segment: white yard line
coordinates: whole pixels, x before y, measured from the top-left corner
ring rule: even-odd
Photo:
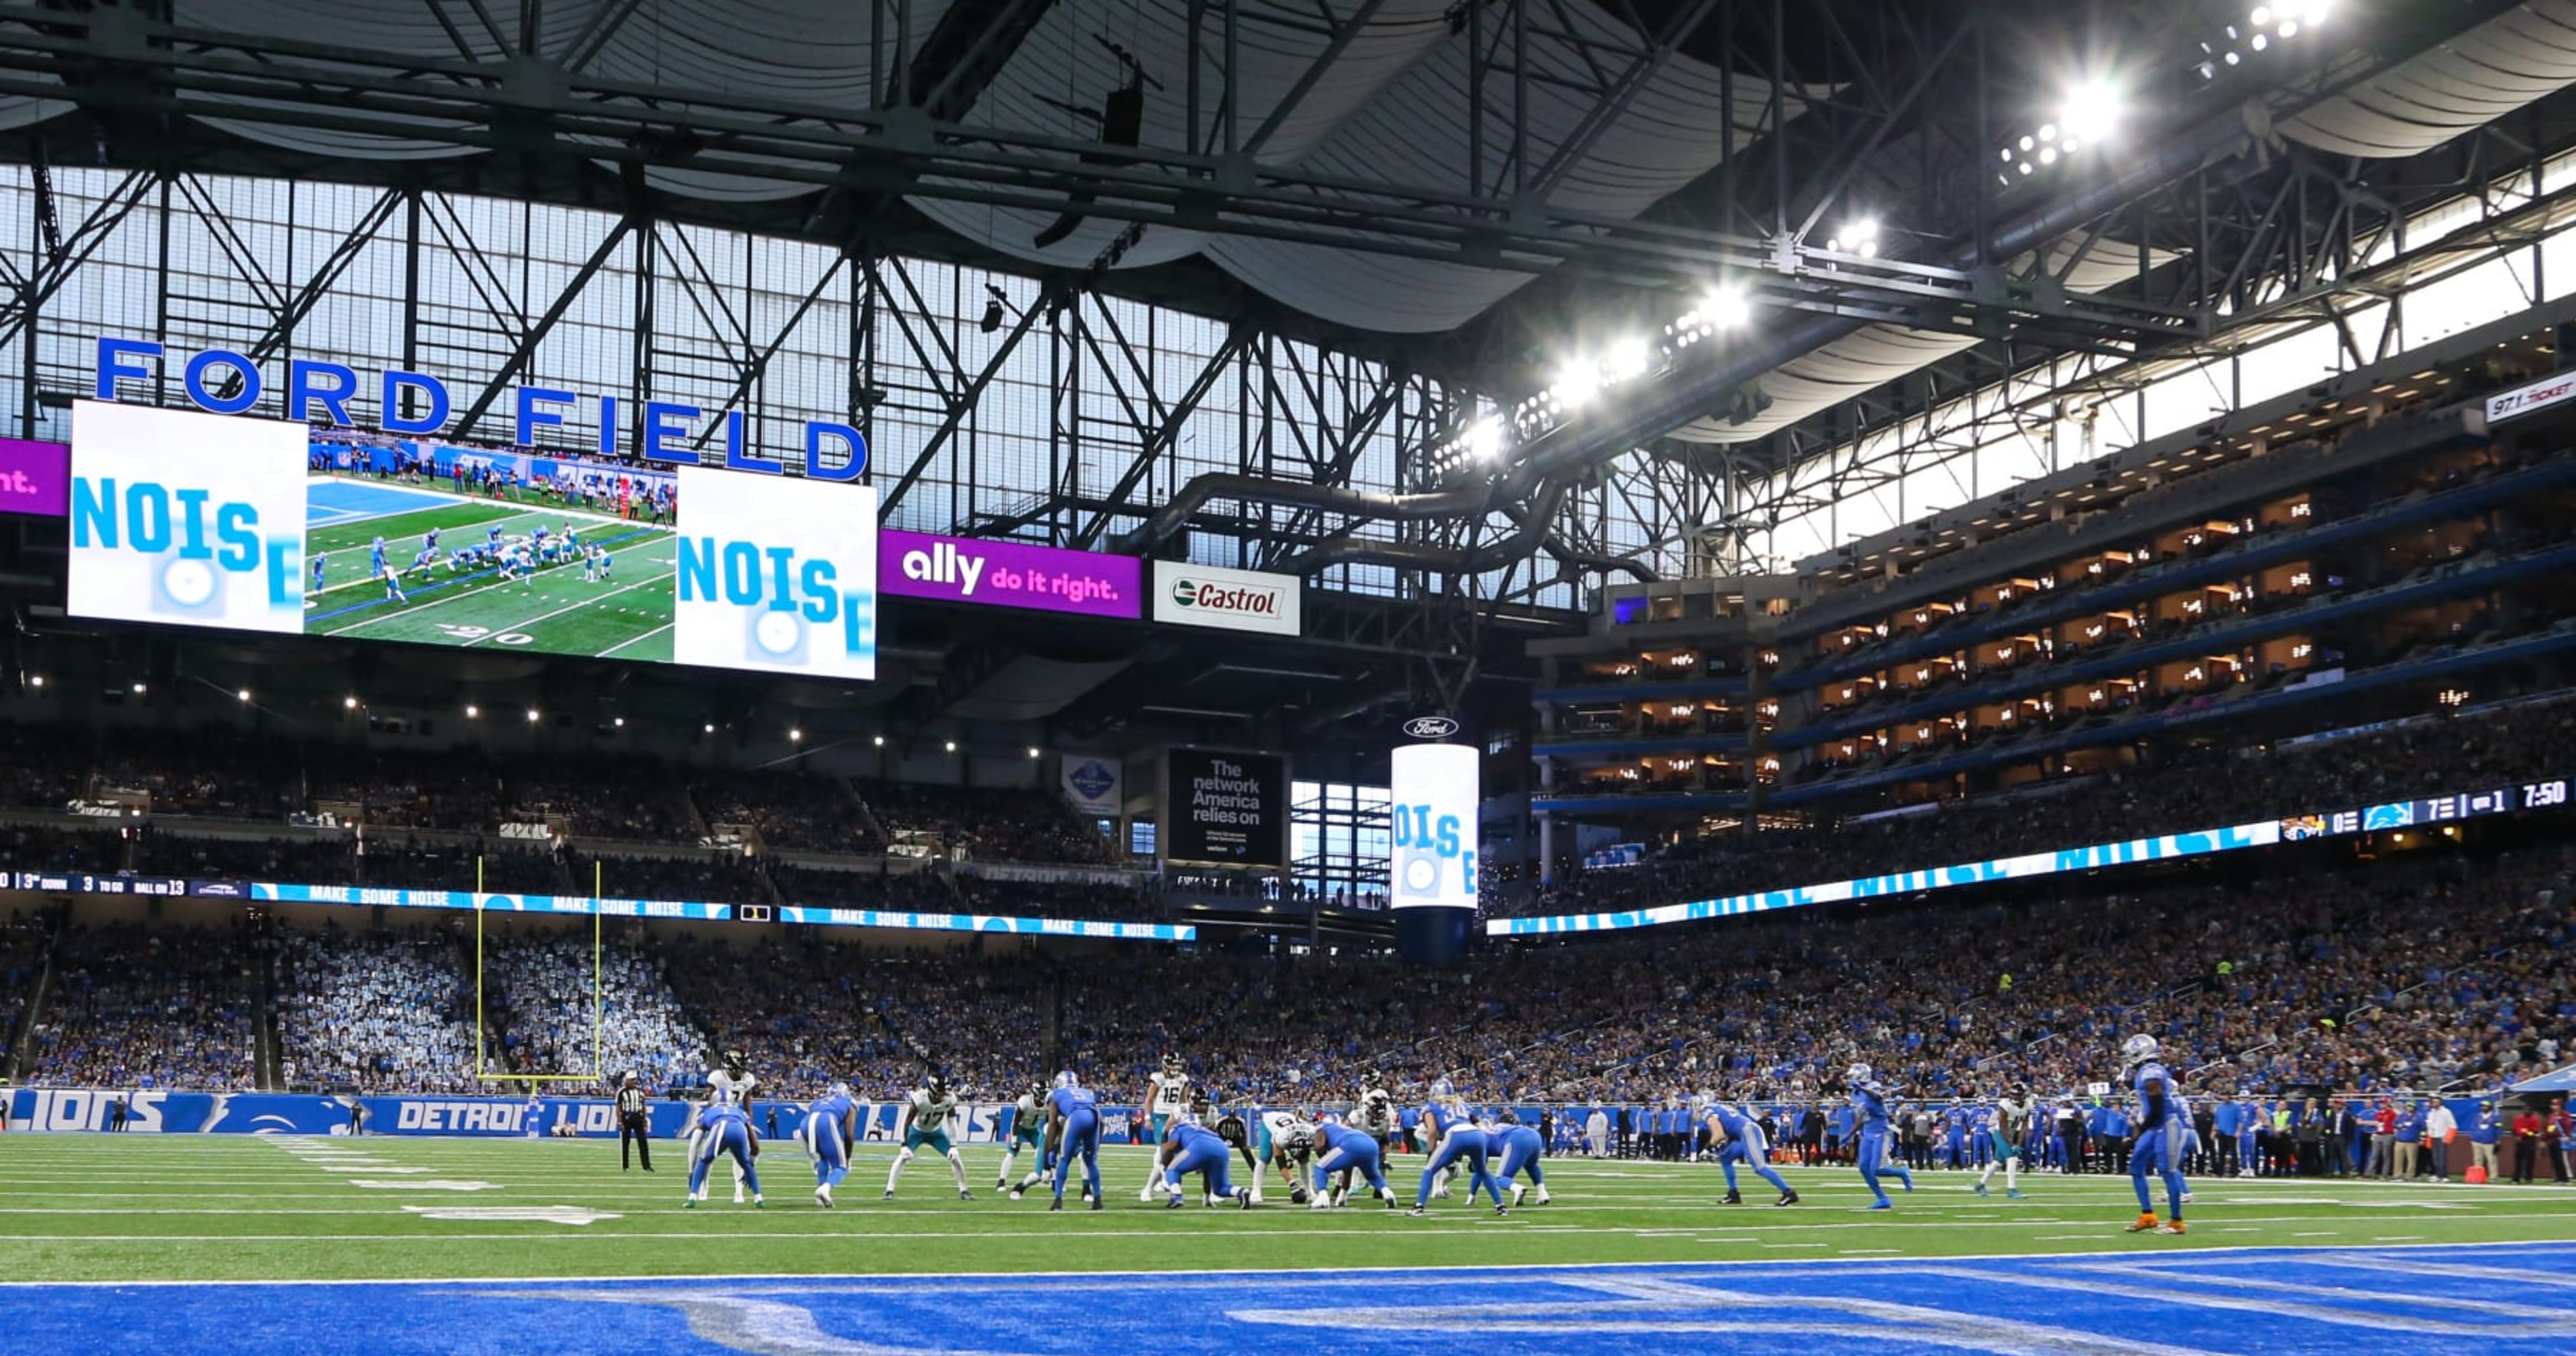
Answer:
[[[611,647],[598,653],[597,658],[605,658],[615,655],[621,650],[674,629],[674,623],[666,623],[661,626]]]
[[[676,565],[662,574],[619,587],[597,597],[578,600],[568,605],[527,620],[496,628],[486,636],[474,638],[463,643],[465,647],[472,647],[494,636],[521,632],[556,617],[596,606],[624,593],[650,586],[676,574]]]

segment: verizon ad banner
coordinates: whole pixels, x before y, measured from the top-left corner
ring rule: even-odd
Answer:
[[[949,537],[887,529],[880,533],[880,591],[886,595],[1134,620],[1140,615],[1142,562],[1135,558],[991,540]]]
[[[1302,579],[1292,576],[1160,561],[1155,564],[1153,621],[1161,623],[1294,636],[1302,632]]]

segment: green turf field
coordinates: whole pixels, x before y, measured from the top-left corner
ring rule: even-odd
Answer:
[[[318,552],[330,555],[323,590],[307,595],[306,632],[312,634],[431,644],[515,648],[558,654],[664,661],[671,660],[676,543],[670,530],[579,511],[481,500],[458,500],[452,506],[420,509],[311,529],[306,536],[307,560]],[[540,524],[554,529],[569,519],[588,541],[610,544],[615,563],[611,582],[584,582],[580,563],[542,567],[532,579],[503,583],[489,567],[452,574],[444,563],[402,575],[409,603],[387,603],[381,583],[364,576],[369,544],[378,535],[387,541],[387,561],[399,569],[408,565],[429,528],[441,528],[446,547],[480,543],[494,524],[507,536],[527,536]]]
[[[1500,1219],[1459,1199],[1436,1202],[1424,1220],[1363,1203],[1329,1213],[1288,1207],[1275,1180],[1264,1208],[1167,1210],[1137,1202],[1145,1151],[1121,1147],[1103,1152],[1108,1209],[1050,1214],[1039,1197],[1013,1204],[990,1191],[1000,1155],[989,1145],[966,1149],[974,1202],[956,1201],[944,1162],[916,1158],[895,1203],[878,1200],[890,1156],[883,1144],[865,1145],[833,1211],[812,1204],[812,1173],[793,1146],[775,1143],[762,1154],[767,1209],[732,1206],[722,1166],[710,1177],[709,1204],[685,1211],[679,1145],[656,1143],[657,1174],[621,1173],[610,1141],[10,1134],[0,1138],[0,1201],[15,1281],[698,1275],[1430,1266],[1631,1261],[1763,1261],[2305,1246],[2576,1239],[2576,1189],[2316,1181],[2201,1182],[2187,1239],[2122,1233],[2136,1211],[2125,1179],[2032,1177],[2021,1201],[1972,1196],[1964,1174],[1929,1172],[1891,1214],[1862,1214],[1865,1193],[1850,1170],[1786,1170],[1804,1205],[1718,1207],[1723,1181],[1714,1166],[1549,1160],[1554,1203]],[[1422,1160],[1400,1155],[1389,1179],[1408,1199]],[[495,1211],[538,1212],[539,1218],[474,1218]],[[1748,1177],[1748,1200],[1770,1194]]]

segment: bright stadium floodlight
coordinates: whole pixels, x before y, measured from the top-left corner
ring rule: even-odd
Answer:
[[[715,732],[716,726],[711,722],[703,724],[703,733],[711,735]]]
[[[881,735],[873,736],[872,742],[872,746],[882,748],[886,742],[885,737]]]
[[[621,715],[613,718],[612,723],[613,727],[622,729],[625,724],[625,718]]]
[[[1568,363],[1559,370],[1551,386],[1551,393],[1555,400],[1567,410],[1580,409],[1596,392],[1601,381],[1598,365],[1586,360],[1577,360]]]
[[[787,731],[787,736],[790,742],[801,742],[802,736],[801,728],[792,727]]]
[[[359,699],[353,695],[344,697],[343,704],[344,710],[355,710],[359,705]]]
[[[541,718],[541,713],[539,709],[532,707],[526,711],[526,718],[529,723],[537,723]]]
[[[30,685],[36,688],[41,688],[45,686],[46,680],[44,676],[40,674],[29,675],[29,680]]]
[[[236,693],[237,701],[244,703],[249,703],[252,699],[252,693],[247,689],[239,689]]]
[[[954,740],[944,741],[944,752],[953,753],[957,751],[957,745]]]
[[[1466,432],[1465,445],[1472,454],[1487,461],[1499,459],[1505,450],[1505,430],[1499,420],[1490,417],[1481,419],[1470,425]]]
[[[1607,381],[1614,383],[1627,382],[1642,376],[1648,371],[1652,360],[1651,350],[1642,339],[1630,338],[1615,343],[1606,356],[1603,366]]]
[[[144,695],[147,691],[147,684],[138,681],[131,684],[131,692],[136,695]]]
[[[1027,751],[1028,758],[1037,759],[1042,756],[1042,752],[1040,748],[1035,746],[1030,746]]]
[[[1864,257],[1875,257],[1879,251],[1879,225],[1873,216],[1861,215],[1846,222],[1828,238],[1825,247],[1830,252],[1855,254]]]
[[[464,708],[465,717],[470,720],[479,719],[480,712],[478,705],[469,703]]]

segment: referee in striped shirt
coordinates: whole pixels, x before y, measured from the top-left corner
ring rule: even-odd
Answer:
[[[645,1172],[651,1173],[647,1094],[632,1071],[623,1075],[617,1098],[617,1109],[620,1126],[621,1172],[628,1169],[628,1145],[632,1145],[636,1157]]]

